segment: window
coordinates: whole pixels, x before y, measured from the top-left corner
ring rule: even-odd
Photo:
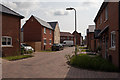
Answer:
[[[111,34],[111,48],[115,48],[115,39],[116,35],[115,37],[115,31],[112,31]]]
[[[71,37],[71,40],[73,40],[73,37]]]
[[[44,32],[46,35],[46,28],[44,28]]]
[[[46,38],[44,38],[44,45],[46,45]]]
[[[67,38],[69,41],[69,36]]]
[[[51,46],[52,41],[50,38],[49,43]]]
[[[3,36],[2,39],[2,46],[12,46],[12,38],[7,36]]]
[[[105,11],[105,22],[108,18],[108,8],[106,6]]]
[[[50,29],[50,33],[51,35],[51,31]]]

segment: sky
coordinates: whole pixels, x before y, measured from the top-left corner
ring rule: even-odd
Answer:
[[[29,19],[31,15],[33,15],[40,18],[41,19],[47,22],[58,21],[59,23],[60,30],[61,32],[65,31],[63,32],[68,32],[72,33],[75,29],[74,10],[66,10],[66,8],[72,7],[76,9],[77,15],[77,31],[83,35],[81,36],[85,36],[86,34],[86,30],[88,27],[88,25],[94,25],[94,18],[95,18],[100,7],[104,0],[0,0],[1,3],[13,10],[24,16],[25,18],[21,20],[21,27],[25,24],[26,20],[28,20]]]

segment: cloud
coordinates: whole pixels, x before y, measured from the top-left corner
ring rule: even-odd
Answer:
[[[69,15],[68,14],[68,12],[64,10],[56,10],[55,12],[54,10],[54,15],[57,16]]]

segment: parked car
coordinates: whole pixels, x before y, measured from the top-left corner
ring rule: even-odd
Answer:
[[[52,51],[61,50],[63,50],[63,45],[61,44],[53,44],[52,47]]]
[[[65,40],[64,42],[63,40],[63,45],[66,46],[73,46],[73,41],[69,40]]]
[[[34,52],[34,50],[30,45],[23,43],[21,43],[21,49],[22,49],[26,52]]]

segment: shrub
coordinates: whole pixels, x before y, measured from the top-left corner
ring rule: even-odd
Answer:
[[[77,56],[73,56],[70,61],[70,64],[76,67],[87,69],[97,70],[104,71],[111,71],[109,72],[114,71],[112,72],[117,71],[118,71],[118,68],[113,65],[112,63],[107,60],[100,57],[101,56],[90,57],[89,55],[85,54],[81,54]]]

